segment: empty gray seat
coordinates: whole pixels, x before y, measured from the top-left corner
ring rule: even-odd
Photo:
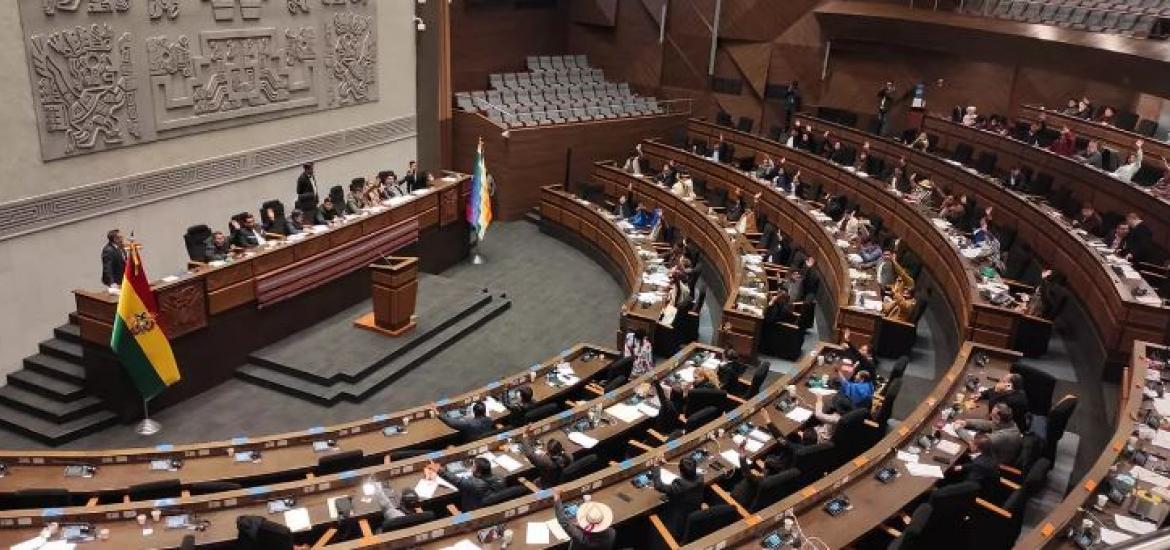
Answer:
[[[587,68],[588,66],[587,55],[575,55],[576,62],[576,66],[582,68]]]
[[[510,90],[505,90],[501,92],[502,103],[506,105],[515,105],[519,103],[515,92]]]
[[[517,78],[517,75],[513,73],[507,73],[503,75],[503,79],[504,87],[507,89],[517,90],[520,89]]]
[[[464,111],[472,112],[476,110],[475,105],[470,95],[465,92],[455,93],[456,97],[456,103],[459,108]]]
[[[540,69],[539,60],[537,56],[527,56],[526,61],[526,65],[529,71],[539,71]]]
[[[533,127],[538,125],[538,122],[534,118],[532,114],[528,113],[522,113],[517,115],[518,121],[527,127]]]
[[[578,120],[583,121],[589,121],[594,118],[588,114],[587,110],[583,108],[577,107],[572,110],[573,114]]]
[[[489,77],[490,84],[492,88],[497,89],[502,89],[504,83],[502,74],[490,74]]]

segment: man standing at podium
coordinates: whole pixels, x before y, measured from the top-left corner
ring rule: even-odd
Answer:
[[[119,229],[114,229],[107,233],[108,241],[102,250],[101,256],[102,266],[102,283],[107,287],[118,286],[122,281],[122,275],[125,270],[126,256],[123,239]]]

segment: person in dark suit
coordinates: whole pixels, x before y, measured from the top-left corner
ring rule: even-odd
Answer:
[[[1103,220],[1101,216],[1093,207],[1091,203],[1085,202],[1082,206],[1081,210],[1073,221],[1073,225],[1095,236],[1101,236],[1103,232]]]
[[[730,494],[734,500],[744,507],[750,506],[752,499],[756,496],[760,483],[766,478],[780,473],[792,467],[793,449],[786,440],[780,439],[776,448],[765,457],[763,471],[759,473],[753,472],[753,465],[750,459],[750,453],[746,452],[746,446],[748,439],[744,438],[739,454],[740,458],[739,472],[741,479],[734,485]]]
[[[230,224],[231,228],[231,240],[233,245],[242,248],[255,248],[265,243],[266,239],[257,224],[255,218],[252,214],[246,214],[238,219],[242,221],[233,220]]]
[[[426,186],[425,180],[420,181],[417,165],[417,162],[413,160],[409,162],[407,171],[403,178],[403,183],[406,188],[407,192],[422,188]]]
[[[298,196],[311,193],[316,195],[317,189],[313,163],[304,163],[303,170],[297,181],[297,186],[296,188]]]
[[[853,362],[855,366],[853,371],[858,372],[864,371],[869,373],[870,378],[876,377],[879,361],[873,353],[870,345],[866,344],[859,347],[854,345],[851,341],[851,331],[848,329],[843,330],[842,343],[844,347],[843,356]]]
[[[561,495],[559,490],[553,489],[553,493],[555,515],[557,522],[570,538],[569,550],[609,550],[613,548],[616,538],[616,532],[612,527],[613,513],[609,506],[603,503],[592,501],[585,502],[579,506],[577,516],[573,518],[569,517],[561,501]]]
[[[785,116],[785,132],[792,126],[793,122],[794,114],[800,110],[802,106],[802,98],[798,81],[793,80],[786,89],[783,96]]]
[[[107,232],[107,242],[104,246],[101,253],[102,270],[101,281],[106,287],[117,286],[122,284],[126,261],[126,254],[124,240],[119,230],[115,229]]]
[[[766,260],[770,263],[780,265],[787,265],[791,259],[792,249],[790,242],[783,234],[777,233],[777,238],[773,246],[768,249],[766,255]]]
[[[468,512],[481,508],[485,499],[492,493],[505,488],[505,482],[492,474],[492,463],[484,457],[476,457],[473,462],[472,475],[461,478],[456,475],[432,462],[431,467],[438,475],[458,489],[460,497],[460,512]]]
[[[992,450],[991,438],[986,434],[979,433],[975,436],[971,444],[971,461],[954,467],[953,472],[959,475],[958,481],[973,481],[979,484],[982,493],[986,493],[994,489],[999,480],[999,461]]]
[[[1147,224],[1146,225],[1137,212],[1130,212],[1126,218],[1126,222],[1129,227],[1129,232],[1124,241],[1123,247],[1126,252],[1126,259],[1135,262],[1144,262],[1148,260],[1152,245],[1153,238],[1152,233]]]
[[[232,247],[224,233],[216,230],[207,241],[205,245],[205,257],[207,261],[224,261],[233,254]]]
[[[713,157],[717,162],[726,163],[730,161],[730,145],[725,140],[723,134],[719,134],[717,142],[712,147]]]
[[[697,471],[697,464],[691,456],[686,456],[679,462],[679,477],[673,480],[669,485],[663,482],[661,476],[661,465],[654,468],[651,473],[655,489],[666,496],[667,500],[661,511],[661,517],[666,527],[676,539],[681,538],[684,533],[688,516],[693,512],[699,510],[702,503],[705,487]]]
[[[1021,192],[1028,192],[1030,183],[1026,174],[1022,169],[1022,167],[1017,165],[1012,168],[1007,176],[1004,177],[1003,184],[1006,188]]]
[[[769,301],[764,313],[764,321],[766,325],[771,325],[775,323],[789,323],[793,321],[793,310],[790,297],[785,290],[779,288]]]
[[[731,388],[735,386],[738,380],[747,370],[747,365],[739,361],[739,354],[733,349],[727,349],[725,356],[725,361],[719,365],[716,372],[720,387],[727,388]]]
[[[330,197],[325,197],[317,210],[315,218],[315,225],[319,225],[323,226],[328,225],[339,219],[342,215]]]
[[[895,87],[891,81],[887,81],[883,87],[877,93],[877,109],[878,131],[878,135],[884,135],[887,121],[888,114],[893,104],[894,100]]]
[[[990,410],[988,419],[962,419],[954,421],[954,426],[961,439],[971,444],[975,436],[979,434],[987,434],[992,452],[998,461],[1005,464],[1014,464],[1018,458],[1022,447],[1021,432],[1015,423],[1011,407],[1004,403],[998,403]]]
[[[563,472],[573,461],[572,456],[566,452],[562,444],[558,439],[550,438],[547,443],[543,452],[538,451],[530,442],[525,441],[521,443],[521,450],[526,458],[538,470],[540,486],[546,489],[554,487],[561,483]]]
[[[994,407],[998,404],[1003,403],[1009,406],[1013,412],[1013,418],[1021,432],[1026,431],[1028,426],[1027,416],[1028,412],[1028,400],[1023,388],[1023,377],[1015,372],[1003,377],[991,388],[983,392],[977,397],[981,400],[987,400],[990,408]]]
[[[534,407],[532,387],[526,385],[515,389],[514,392],[509,392],[513,398],[505,401],[504,406],[510,412],[505,423],[510,426],[519,426],[525,424],[525,415]]]
[[[446,415],[440,415],[441,420],[450,427],[458,431],[465,442],[477,440],[495,430],[494,422],[487,414],[486,405],[480,401],[473,404],[471,408],[472,412],[471,416],[450,417]]]
[[[679,172],[676,162],[671,158],[666,164],[663,169],[655,178],[658,183],[669,187],[670,186],[674,185],[678,178]]]
[[[816,268],[816,261],[814,257],[809,256],[804,259],[803,267],[800,268],[803,281],[803,296],[797,297],[793,297],[794,300],[802,300],[809,295],[815,295],[819,292],[820,278]]]

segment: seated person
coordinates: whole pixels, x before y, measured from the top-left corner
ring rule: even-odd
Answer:
[[[794,453],[793,448],[783,439],[779,440],[777,446],[766,455],[763,460],[763,471],[757,474],[746,448],[748,438],[743,438],[737,451],[740,461],[738,472],[740,479],[734,486],[730,493],[733,499],[744,507],[749,506],[758,491],[759,484],[766,478],[792,468],[793,457]]]
[[[464,477],[458,476],[432,462],[428,466],[432,471],[457,488],[460,496],[459,512],[468,512],[481,508],[485,499],[492,493],[505,489],[505,483],[492,473],[492,463],[484,457],[475,457],[473,462],[471,475]]]
[[[676,162],[671,158],[666,164],[661,172],[655,177],[655,181],[661,185],[668,186],[673,186],[679,175],[679,171]]]
[[[636,176],[640,176],[644,174],[647,168],[648,164],[641,151],[641,145],[639,144],[627,159],[623,166],[623,171]]]
[[[286,223],[286,227],[289,231],[289,235],[298,234],[305,231],[306,227],[303,210],[295,209],[291,213]]]
[[[675,177],[675,182],[670,188],[673,193],[687,199],[695,199],[695,194],[694,189],[693,180],[689,175],[681,174]]]
[[[885,252],[880,246],[867,235],[864,239],[858,238],[859,243],[857,255],[861,260],[854,266],[861,269],[867,269],[876,266],[883,260]],[[890,276],[892,284],[893,275],[891,272]]]
[[[838,381],[840,386],[835,403],[846,401],[851,405],[846,410],[858,408],[870,408],[875,389],[870,371],[845,365],[838,369]],[[839,407],[837,412],[846,412],[841,411]]]
[[[934,202],[934,185],[927,177],[921,177],[915,181],[915,189],[907,199],[909,201],[918,204],[924,208],[933,208]]]
[[[245,214],[242,223],[233,220],[230,224],[232,232],[232,244],[241,248],[254,248],[264,244],[267,242],[262,232],[256,222],[255,217],[251,214]]]
[[[1023,377],[1017,373],[1011,373],[998,380],[992,388],[983,391],[979,394],[978,400],[988,400],[988,406],[992,408],[1001,403],[1008,405],[1013,412],[1013,418],[1021,432],[1026,431],[1028,427],[1028,400],[1023,388]]]
[[[973,445],[974,438],[977,433],[988,434],[991,445],[991,451],[999,462],[1005,464],[1014,464],[1018,458],[1022,447],[1021,433],[1014,420],[1013,412],[1010,406],[1000,401],[989,410],[989,419],[963,419],[955,420],[953,424],[957,434],[969,445]]]
[[[628,197],[628,194],[624,194],[619,197],[613,213],[621,219],[629,219],[635,215],[635,210],[633,205]]]
[[[1170,200],[1170,160],[1164,157],[1161,158],[1164,167],[1164,171],[1158,180],[1149,189],[1152,194],[1161,199],[1166,200]]]
[[[470,406],[472,413],[470,417],[465,414],[459,417],[451,417],[447,415],[438,415],[445,424],[459,432],[465,442],[477,440],[481,438],[495,430],[494,422],[487,414],[485,402],[479,401]]]
[[[847,202],[847,198],[843,195],[829,195],[825,202],[824,208],[822,209],[825,215],[835,221],[840,221],[845,214]]]
[[[661,208],[656,208],[652,211],[643,206],[639,206],[631,222],[633,226],[639,229],[651,229],[656,226],[661,218],[662,212]]]
[[[555,518],[570,540],[569,548],[576,550],[608,550],[614,547],[617,532],[612,528],[613,512],[608,505],[592,500],[582,503],[579,507],[575,518],[569,517],[561,501],[561,495],[559,490],[553,489]]]
[[[772,295],[764,312],[764,323],[770,325],[776,323],[790,323],[795,320],[790,296],[784,289],[780,289]]]
[[[349,187],[349,193],[346,200],[346,211],[350,214],[355,214],[359,213],[368,206],[365,194],[366,186],[365,178],[354,178]]]
[[[661,480],[661,465],[665,460],[659,459],[660,465],[652,469],[651,473],[654,489],[666,496],[667,500],[660,510],[660,516],[667,529],[676,539],[681,538],[684,533],[687,519],[690,514],[700,509],[705,491],[705,487],[702,477],[698,473],[697,462],[690,456],[685,456],[679,463],[679,476],[668,485]]]
[[[378,503],[383,515],[383,524],[395,519],[422,513],[418,511],[420,503],[420,499],[414,489],[407,489],[401,492],[381,482],[376,482],[373,498]]]
[[[909,323],[914,323],[914,316],[916,305],[915,290],[907,285],[902,283],[901,277],[895,284],[891,292],[891,296],[885,299],[882,311],[884,316],[894,320]]]
[[[392,171],[382,171],[377,174],[378,187],[382,198],[387,199],[395,197],[407,195],[408,193],[398,180],[396,174]]]
[[[222,232],[216,230],[206,242],[205,251],[205,258],[207,262],[216,261],[226,261],[233,253],[232,247],[227,238]]]
[[[532,386],[527,385],[523,385],[508,393],[510,398],[504,404],[509,413],[506,423],[511,426],[519,426],[524,424],[526,413],[534,407]]]
[[[719,365],[716,371],[717,378],[720,386],[727,387],[732,387],[747,370],[747,365],[739,361],[739,354],[733,349],[728,349],[725,354],[725,361]]]
[[[868,372],[871,380],[876,376],[879,363],[869,344],[864,344],[859,347],[854,345],[851,341],[851,331],[848,329],[844,329],[842,339],[842,344],[845,348],[842,356],[854,362],[854,372]]]
[[[1143,149],[1144,141],[1140,139],[1135,142],[1135,151],[1127,156],[1125,163],[1117,168],[1113,173],[1114,177],[1126,182],[1131,182],[1133,177],[1135,176],[1142,166],[1143,160]]]
[[[968,457],[970,461],[955,466],[952,471],[958,478],[948,477],[948,482],[973,481],[979,484],[982,493],[987,493],[994,490],[999,481],[999,468],[1000,462],[992,451],[991,440],[987,434],[980,433],[975,435],[970,444],[970,453]]]
[[[1073,222],[1074,227],[1082,229],[1091,235],[1100,236],[1103,226],[1103,220],[1100,214],[1096,212],[1091,203],[1085,202]]]
[[[725,215],[728,221],[733,222],[738,221],[748,208],[746,200],[740,190],[736,189],[734,192],[732,204],[727,207]]]
[[[340,221],[341,214],[338,210],[330,197],[325,197],[316,212],[315,225],[323,226],[332,224],[336,221]]]
[[[776,170],[776,166],[773,160],[765,154],[763,159],[756,167],[753,174],[757,179],[770,180],[775,176]]]
[[[548,489],[561,484],[563,471],[573,462],[572,456],[566,452],[560,440],[550,437],[543,450],[538,448],[529,441],[521,441],[521,451],[527,459],[539,472],[538,480],[541,488]]]

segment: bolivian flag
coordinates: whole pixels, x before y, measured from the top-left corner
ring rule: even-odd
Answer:
[[[478,239],[482,240],[493,218],[491,203],[490,177],[487,170],[483,152],[484,142],[480,139],[477,149],[475,165],[473,170],[470,195],[467,206],[467,221],[475,229]]]
[[[136,247],[131,245],[126,264],[111,341],[111,346],[144,399],[151,399],[180,379],[178,368],[169,342],[158,323],[158,308],[143,267]]]

